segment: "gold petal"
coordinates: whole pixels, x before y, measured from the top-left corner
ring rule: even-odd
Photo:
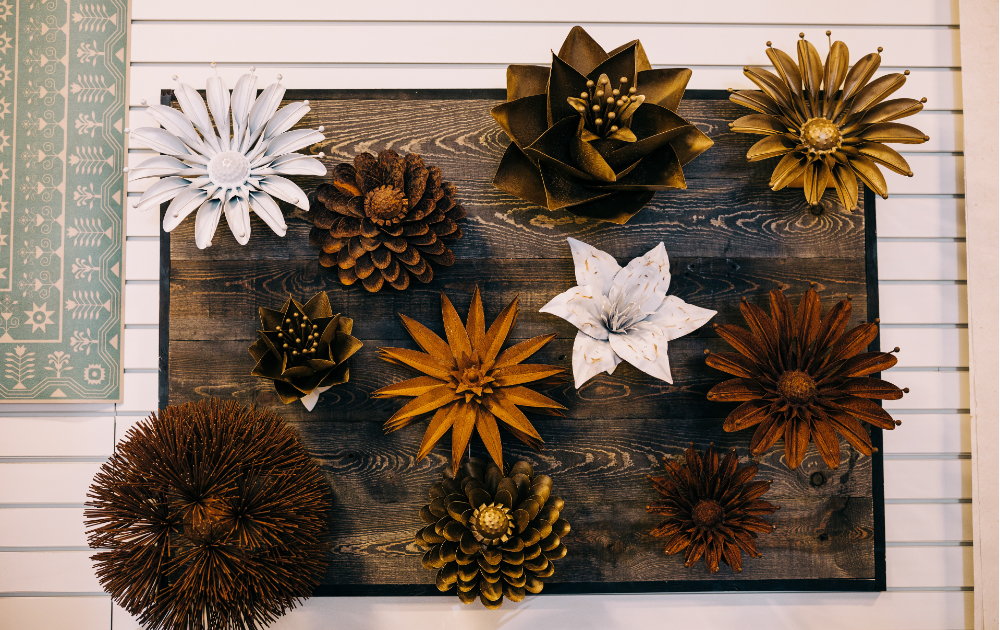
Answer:
[[[887,143],[920,144],[929,140],[928,136],[924,135],[922,131],[911,126],[903,124],[890,122],[872,124],[862,131],[858,136],[871,142]]]
[[[507,100],[511,101],[528,96],[545,94],[549,76],[549,68],[545,66],[513,64],[508,66],[506,75],[507,95]]]
[[[565,409],[567,408],[544,395],[522,386],[515,386],[513,387],[508,387],[503,390],[507,400],[514,405],[558,409]]]
[[[881,61],[881,57],[876,53],[871,53],[861,58],[848,72],[843,87],[843,98],[845,103],[852,98],[871,78],[877,70]]]
[[[763,138],[751,147],[747,154],[748,161],[753,162],[784,155],[796,149],[798,143],[788,138],[784,135],[771,135]]]
[[[496,359],[517,318],[519,307],[519,298],[515,297],[494,321],[487,332],[480,358],[485,363],[491,363]]]
[[[729,99],[733,102],[744,106],[764,114],[777,117],[783,117],[783,114],[775,101],[769,96],[763,92],[751,90],[744,90],[731,93]]]
[[[471,345],[474,351],[479,351],[485,339],[485,321],[482,301],[478,284],[475,288],[467,319],[466,328]]]
[[[411,336],[424,351],[436,358],[449,363],[453,358],[450,348],[446,342],[424,325],[404,315],[400,314],[403,323],[408,332]]]
[[[803,176],[806,168],[809,163],[809,158],[798,152],[793,152],[785,155],[779,162],[772,173],[769,184],[773,191],[781,190],[796,180]]]
[[[872,455],[872,445],[868,433],[860,422],[844,411],[831,409],[822,411],[816,410],[817,415],[827,420],[837,432],[845,438],[856,450],[865,455]]]
[[[895,428],[896,424],[892,418],[879,404],[867,399],[850,396],[851,397],[841,398],[834,401],[839,407],[857,419],[886,430],[891,430]]]
[[[425,433],[417,455],[417,461],[421,460],[427,455],[450,428],[452,427],[458,406],[458,403],[453,403],[437,410],[430,423]]]
[[[532,338],[519,343],[503,351],[496,359],[493,369],[498,370],[516,365],[520,363],[534,354],[556,337],[555,333],[547,335],[543,335]]]
[[[879,103],[903,86],[907,78],[902,73],[892,73],[878,78],[860,90],[851,103],[848,115],[862,112]]]
[[[414,397],[419,396],[442,384],[441,380],[428,376],[420,376],[378,389],[370,394],[375,398],[406,397]]]
[[[508,400],[503,390],[498,390],[491,396],[484,397],[484,402],[489,410],[501,420],[512,427],[535,440],[541,442],[542,438],[525,415],[516,405]]]
[[[824,78],[823,83],[824,97],[823,116],[830,118],[837,102],[840,87],[846,77],[849,67],[849,49],[842,41],[836,41],[831,45],[824,67]]]
[[[737,378],[727,380],[717,384],[708,392],[707,396],[709,400],[717,402],[741,402],[755,400],[761,398],[765,393],[762,387],[754,380],[750,379]]]
[[[538,168],[513,141],[505,151],[493,180],[493,185],[500,190],[540,206],[546,207],[547,197],[542,178]]]
[[[683,68],[662,68],[642,71],[637,73],[636,85],[638,92],[645,96],[647,103],[655,103],[675,113],[692,74],[691,69]]]
[[[758,114],[743,116],[728,125],[732,131],[740,133],[748,133],[762,135],[770,135],[787,133],[791,131],[773,116]]]
[[[465,356],[471,356],[472,352],[472,348],[469,336],[455,308],[447,297],[443,291],[441,293],[441,305],[446,337],[453,357],[458,358]]]
[[[786,422],[784,435],[785,443],[786,464],[792,471],[800,466],[808,449],[811,433],[809,423],[801,418],[791,418]]]
[[[601,154],[588,143],[581,139],[578,134],[570,140],[569,147],[574,164],[595,179],[602,182],[614,182],[616,178],[615,172]],[[583,125],[582,117],[579,124]]]
[[[863,323],[844,334],[831,349],[830,358],[830,363],[853,357],[864,350],[874,341],[878,334],[878,326],[873,323]]]
[[[450,366],[443,363],[435,357],[415,350],[398,348],[379,348],[383,359],[388,359],[411,367],[425,374],[447,381],[451,375]]]
[[[870,377],[863,377],[861,378],[854,378],[849,380],[838,387],[837,391],[846,393],[862,398],[886,400],[898,400],[902,398],[904,394],[900,388],[893,384],[883,380]]]
[[[802,69],[803,86],[808,99],[807,110],[810,117],[819,116],[821,112],[820,99],[823,77],[823,64],[815,47],[803,38],[797,42],[797,48],[799,64]]]
[[[503,470],[502,447],[501,439],[495,417],[491,413],[481,406],[476,406],[476,419],[475,424],[477,431],[493,460],[501,470]]]
[[[494,370],[490,373],[499,387],[507,387],[535,381],[550,377],[563,372],[563,369],[555,366],[538,364],[520,364]]]
[[[599,65],[609,58],[609,54],[580,26],[574,26],[569,33],[563,43],[558,54],[559,58],[567,63],[583,75],[587,75]]]
[[[764,69],[744,66],[744,74],[775,102],[784,116],[789,119],[799,123],[803,122],[801,116],[793,105],[792,98],[787,86],[783,83],[779,77]]]
[[[395,431],[413,422],[418,416],[435,410],[454,401],[458,396],[449,385],[442,384],[411,400],[386,421],[384,427],[387,432]]]
[[[848,360],[840,366],[837,372],[837,377],[861,377],[886,370],[896,365],[897,359],[894,354],[882,352],[872,352],[860,354]]]
[[[887,122],[910,116],[917,113],[923,109],[923,102],[918,100],[907,98],[902,98],[885,101],[869,109],[861,119],[860,124],[864,125]]]
[[[822,158],[814,161],[807,166],[804,174],[804,190],[806,198],[809,204],[814,206],[819,204],[827,186],[830,176],[830,168]]]
[[[770,417],[770,403],[760,400],[746,401],[728,415],[724,424],[724,430],[730,432],[742,430],[758,424]]]
[[[832,178],[836,188],[839,197],[842,203],[847,210],[854,211],[858,206],[859,193],[857,179],[853,169],[837,162],[832,169]]]
[[[453,470],[458,470],[476,424],[476,410],[479,405],[459,401],[453,421],[452,436],[452,462]]]
[[[864,183],[877,194],[884,198],[888,197],[887,186],[884,177],[874,162],[865,156],[848,157],[850,166]]]

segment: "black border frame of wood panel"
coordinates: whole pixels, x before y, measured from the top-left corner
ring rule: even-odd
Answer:
[[[871,431],[872,453],[872,489],[874,544],[874,579],[807,579],[638,581],[634,582],[578,582],[546,583],[544,593],[557,595],[584,594],[693,593],[730,592],[880,592],[886,590],[885,523],[883,442],[882,429],[873,427]],[[288,100],[346,100],[369,99],[410,100],[456,100],[473,99],[506,100],[506,89],[440,89],[418,90],[367,89],[327,90],[288,90],[284,98]],[[170,234],[161,230],[160,241],[160,283],[158,404],[161,409],[169,405],[169,382]],[[876,194],[864,185],[865,219],[865,268],[868,316],[872,320],[879,317],[877,262]],[[436,596],[454,598],[453,594],[440,593],[435,585],[354,584],[350,585],[319,585],[312,596]],[[697,100],[727,100],[730,94],[724,90],[686,90],[685,98]],[[173,89],[162,89],[160,103],[170,107],[173,100]],[[880,336],[876,336],[868,351],[879,351]],[[168,205],[164,203],[161,207],[161,219]]]

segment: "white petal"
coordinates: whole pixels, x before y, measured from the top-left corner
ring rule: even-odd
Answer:
[[[615,277],[621,268],[612,256],[587,244],[572,238],[568,238],[574,261],[577,284],[581,286],[590,285],[595,287],[604,295],[608,295]]]
[[[270,196],[265,193],[255,192],[249,192],[249,199],[250,208],[278,235],[284,237],[286,233],[287,227],[281,211],[277,204]]]
[[[251,174],[255,176],[261,176],[273,174],[294,175],[325,176],[327,172],[326,167],[318,159],[298,153],[292,153],[275,158],[268,166],[251,170]]]
[[[621,300],[638,304],[643,313],[652,313],[658,308],[664,299],[670,282],[669,261],[662,242],[643,256],[635,258],[624,268],[616,274],[612,287],[608,295],[610,301],[615,304]]]
[[[672,384],[673,380],[671,375],[667,350],[667,335],[656,326],[645,322],[640,322],[626,334],[612,334],[609,339],[611,347],[618,356],[643,372]]]
[[[142,127],[131,130],[131,136],[150,147],[157,152],[181,157],[186,159],[191,153],[186,145],[178,138],[164,129],[156,127]]]
[[[246,199],[238,196],[229,199],[223,205],[225,211],[226,219],[232,233],[240,245],[246,245],[250,238],[251,227],[248,203]]]
[[[540,311],[561,317],[575,326],[582,332],[596,339],[607,340],[608,334],[601,316],[605,298],[592,286],[578,286],[572,288],[549,301]]]
[[[222,202],[215,199],[210,199],[200,206],[196,215],[195,224],[195,236],[196,246],[200,249],[204,249],[211,245],[217,227],[222,213]]]
[[[263,136],[266,139],[284,132],[290,129],[312,109],[303,102],[292,102],[279,110],[273,115],[267,124]]]
[[[574,342],[572,365],[576,390],[581,388],[591,378],[602,372],[613,373],[620,360],[614,352],[609,342],[595,339],[579,331]]]
[[[266,124],[276,111],[285,92],[285,87],[278,82],[267,87],[255,101],[250,111],[248,132],[240,145],[240,151],[246,153],[253,143],[263,132]]]
[[[279,134],[270,139],[268,147],[264,154],[276,156],[287,154],[312,145],[325,139],[325,136],[317,130],[309,129],[298,129]]]
[[[212,126],[204,100],[192,86],[184,83],[179,83],[177,88],[174,89],[174,94],[181,108],[184,113],[204,135],[213,135]]]
[[[161,105],[151,105],[146,108],[146,113],[155,120],[165,129],[176,136],[189,146],[197,149],[205,146],[188,117],[183,113],[173,108]]]
[[[644,321],[657,326],[661,328],[669,340],[673,340],[688,334],[704,325],[715,315],[716,311],[706,309],[687,303],[675,296],[668,296],[654,313],[647,317]]]
[[[232,93],[232,100],[231,105],[233,121],[234,140],[231,144],[231,148],[239,147],[241,141],[245,134],[248,125],[249,113],[254,102],[256,91],[257,77],[251,73],[240,76]]]
[[[300,398],[300,402],[304,405],[307,411],[312,411],[318,401],[320,394],[330,389],[333,386],[317,387],[313,392]]]
[[[153,184],[144,192],[139,201],[135,206],[136,209],[141,211],[153,208],[173,198],[186,188],[192,185],[188,180],[180,177],[168,177],[159,180]]]
[[[169,232],[178,226],[192,211],[203,203],[208,197],[206,191],[198,188],[189,187],[181,191],[171,202],[164,215],[163,222],[163,227],[164,231]]]
[[[210,76],[206,82],[206,96],[220,137],[221,151],[228,151],[230,143],[230,93],[226,88],[224,80],[217,76]]]
[[[186,164],[177,158],[165,155],[158,155],[145,160],[137,166],[130,168],[128,173],[129,181],[150,177],[163,177],[180,174],[190,169],[190,166]]]
[[[261,190],[272,196],[297,206],[307,211],[309,210],[309,204],[307,196],[298,185],[285,178],[275,175],[270,175],[261,179],[258,185]]]

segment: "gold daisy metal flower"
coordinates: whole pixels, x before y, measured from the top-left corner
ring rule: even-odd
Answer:
[[[913,176],[907,161],[885,143],[920,144],[930,139],[916,128],[893,121],[916,114],[926,101],[904,98],[884,100],[904,85],[908,72],[888,74],[870,81],[882,61],[879,53],[869,53],[849,68],[849,50],[842,41],[832,42],[824,65],[814,46],[800,33],[797,64],[789,55],[767,43],[767,53],[778,75],[761,68],[744,67],[744,74],[762,90],[732,92],[730,100],[761,113],[742,117],[729,125],[734,132],[764,135],[746,154],[750,163],[784,155],[771,175],[770,186],[775,191],[791,186],[803,186],[808,204],[817,205],[831,182],[844,206],[853,211],[859,206],[857,178],[883,198],[888,198],[887,185],[879,165],[906,176]]]

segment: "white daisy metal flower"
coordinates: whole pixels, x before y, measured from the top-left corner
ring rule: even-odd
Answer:
[[[685,335],[704,325],[716,312],[689,304],[674,296],[666,296],[670,280],[668,257],[662,242],[642,257],[635,258],[622,269],[611,255],[569,237],[578,285],[552,299],[539,311],[559,316],[579,328],[574,345],[572,362],[576,389],[604,370],[610,375],[623,359],[645,373],[669,383],[673,383],[667,352],[667,342]]]
[[[281,175],[326,175],[326,167],[315,158],[295,152],[324,139],[323,128],[290,130],[310,109],[307,101],[291,103],[277,110],[286,89],[278,82],[267,87],[257,97],[257,77],[252,72],[241,76],[231,94],[220,76],[209,77],[206,83],[208,106],[193,87],[180,82],[174,92],[182,111],[160,104],[147,106],[146,112],[163,127],[144,127],[130,130],[131,136],[162,154],[128,170],[131,180],[152,177],[162,178],[147,189],[134,207],[141,210],[150,209],[170,200],[163,222],[163,229],[169,233],[196,209],[195,238],[197,247],[203,249],[210,246],[223,212],[235,239],[243,246],[249,241],[251,229],[250,210],[254,212],[279,236],[285,236],[286,225],[279,207],[272,196],[309,211],[308,199],[300,187]]]

